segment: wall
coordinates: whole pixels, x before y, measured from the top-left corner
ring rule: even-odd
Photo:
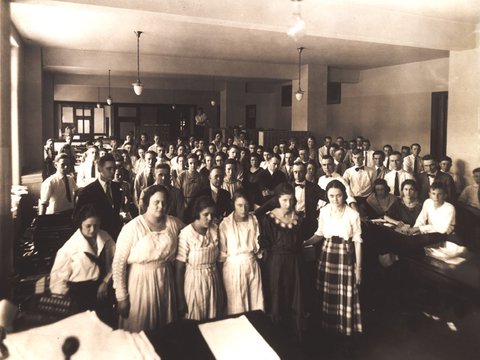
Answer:
[[[414,142],[421,143],[423,155],[430,151],[431,93],[448,90],[449,63],[447,58],[372,69],[361,71],[358,84],[342,84],[342,97],[341,104],[327,106],[327,133],[335,137],[340,135],[346,138],[353,138],[358,135],[370,138],[374,149],[380,148],[385,144],[390,143],[395,149],[399,149],[401,145],[409,145]]]
[[[468,183],[473,183],[471,172],[473,169],[480,166],[480,63],[480,45],[474,50],[457,51],[452,51],[450,55],[449,72],[450,70],[449,91],[448,125],[447,134],[447,152],[454,160],[454,168],[460,175],[464,175]]]

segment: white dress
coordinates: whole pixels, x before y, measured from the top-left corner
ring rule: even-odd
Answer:
[[[230,215],[223,220],[219,227],[220,241],[220,256],[219,261],[224,262],[223,269],[223,279],[227,297],[227,314],[235,314],[250,311],[264,309],[264,301],[263,297],[261,273],[257,258],[259,250],[259,227],[257,219],[254,215],[249,215],[247,221],[237,223],[234,219],[232,212]]]
[[[187,319],[202,320],[211,319],[222,315],[223,299],[223,291],[221,287],[221,283],[216,263],[218,259],[219,250],[218,245],[218,227],[212,224],[205,235],[200,235],[191,224],[183,229],[180,233],[178,250],[176,260],[186,263],[184,287],[184,291],[187,308]]]
[[[178,218],[167,216],[165,229],[151,232],[142,214],[124,226],[117,240],[117,249],[113,263],[113,280],[117,301],[121,301],[129,297],[130,303],[130,312],[127,318],[120,317],[119,327],[132,332],[157,328],[173,321],[176,313],[175,288],[173,263],[175,259],[178,235],[183,224]]]

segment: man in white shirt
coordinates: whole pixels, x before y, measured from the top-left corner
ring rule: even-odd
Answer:
[[[334,171],[335,167],[333,158],[329,155],[325,155],[320,161],[322,169],[325,174],[319,178],[318,183],[319,187],[326,192],[326,188],[329,182],[335,179],[339,181],[344,185],[346,189],[347,197],[346,201],[349,206],[358,211],[358,207],[356,201],[348,184],[342,177],[341,175]]]
[[[76,182],[79,188],[85,187],[96,180],[98,174],[96,161],[98,157],[98,148],[95,146],[90,146],[85,153],[85,160],[79,166],[77,172],[77,180]]]
[[[375,180],[375,173],[373,169],[366,166],[364,166],[364,159],[362,150],[357,149],[351,154],[353,155],[352,159],[355,165],[346,170],[343,177],[348,184],[349,184],[353,194],[359,206],[363,204],[368,196],[370,195],[373,189],[373,183]]]
[[[42,183],[41,188],[39,207],[39,215],[58,213],[74,209],[74,194],[78,188],[73,177],[66,173],[69,165],[69,158],[67,154],[60,154],[56,156],[55,161],[56,173],[50,176]]]
[[[155,181],[154,170],[156,162],[156,152],[150,150],[146,152],[145,158],[146,166],[142,172],[136,175],[134,182],[134,200],[136,205],[140,210],[140,197],[142,190],[149,186],[153,185]]]
[[[178,157],[181,156],[185,155],[185,147],[183,144],[179,144],[181,145],[178,145],[176,153],[177,153],[177,155],[171,159],[170,164],[172,173],[174,171],[182,170],[183,169],[179,169],[178,162]]]
[[[467,186],[462,192],[458,199],[459,202],[472,208],[477,210],[480,215],[480,167],[473,169],[473,176],[475,184]]]
[[[390,165],[391,171],[386,174],[384,178],[386,181],[390,189],[390,193],[396,196],[400,197],[401,193],[401,185],[405,180],[410,179],[414,180],[414,176],[403,169],[403,160],[402,155],[398,151],[394,151],[390,156]]]
[[[421,146],[417,143],[415,143],[411,145],[410,150],[410,155],[404,157],[403,168],[406,171],[415,175],[415,174],[423,172],[423,163],[422,159],[419,155],[421,151]]]
[[[320,160],[323,156],[329,155],[329,150],[332,143],[332,139],[330,136],[326,136],[324,139],[324,144],[323,146],[319,148],[318,153],[319,151],[319,156]]]
[[[448,235],[453,233],[455,228],[455,209],[453,205],[445,201],[446,197],[446,191],[443,183],[435,182],[430,186],[429,198],[425,202],[413,228],[410,230],[412,234],[419,233],[423,234],[434,233],[446,234]]]
[[[362,142],[363,155],[364,159],[364,165],[368,167],[373,168],[373,155],[374,151],[370,149],[371,143],[370,145],[370,140],[366,139],[365,138]]]
[[[393,149],[391,145],[389,144],[387,144],[383,146],[384,158],[384,165],[387,170],[387,173],[390,169],[390,156],[393,151]]]

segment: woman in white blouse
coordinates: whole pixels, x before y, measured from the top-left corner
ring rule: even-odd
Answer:
[[[79,228],[64,245],[57,252],[50,276],[50,289],[53,294],[68,295],[79,311],[99,309],[98,303],[107,299],[108,287],[112,274],[111,267],[115,249],[115,244],[110,235],[99,228],[100,220],[93,206],[85,205],[78,212],[74,221]]]
[[[183,224],[180,220],[172,216],[167,215],[169,201],[168,190],[159,184],[150,187],[145,191],[144,202],[147,208],[145,213],[138,216],[123,227],[117,241],[117,249],[113,263],[113,280],[118,305],[119,321],[119,327],[132,332],[138,332],[143,330],[154,329],[174,321],[176,313],[174,270],[173,264],[177,248],[178,235]]]
[[[246,192],[242,189],[239,189],[234,192],[232,200],[234,207],[234,211],[221,222],[219,226],[220,242],[220,253],[219,262],[223,264],[223,280],[227,297],[227,312],[229,315],[256,310],[264,310],[264,305],[261,274],[260,267],[258,263],[259,247],[259,225],[255,215],[249,213],[250,205]]]
[[[358,287],[361,281],[361,226],[359,213],[347,206],[346,201],[347,196],[345,187],[339,180],[333,180],[327,185],[326,190],[329,203],[320,212],[318,228],[316,232],[305,244],[313,244],[324,239],[318,268],[317,287],[319,306],[319,313],[322,327],[340,334],[351,335],[355,332],[362,332],[362,328],[359,297]]]

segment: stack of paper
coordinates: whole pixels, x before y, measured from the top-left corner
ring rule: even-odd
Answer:
[[[220,360],[251,359],[279,360],[279,357],[248,320],[244,315],[237,318],[222,320],[199,325],[199,329],[216,359]]]
[[[454,243],[447,241],[443,246],[436,248],[426,248],[425,250],[427,255],[436,259],[441,260],[451,265],[458,265],[465,261],[466,259],[462,257],[466,254],[466,248],[458,245]]]
[[[99,320],[94,312],[88,311],[70,317],[50,325],[44,326],[13,334],[7,336],[5,343],[9,350],[11,359],[63,359],[62,346],[67,337],[74,336],[79,340],[79,350],[71,357],[76,360],[85,359],[103,359],[107,360],[116,359],[133,359],[137,360],[150,359],[160,359],[143,332],[139,333],[131,333],[121,330],[114,330]]]

